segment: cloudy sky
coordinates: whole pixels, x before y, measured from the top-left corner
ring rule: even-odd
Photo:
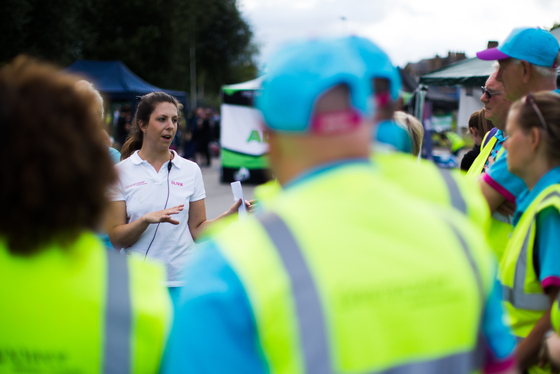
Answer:
[[[527,26],[537,26],[549,29],[555,22],[560,23],[560,0],[464,0],[460,1],[436,0],[238,0],[243,15],[252,27],[261,51],[259,59],[261,66],[274,51],[285,42],[304,37],[353,34],[368,37],[385,50],[396,65],[403,66],[408,62],[416,62],[424,58],[430,58],[436,55],[446,56],[448,51],[465,51],[468,57],[474,57],[476,52],[486,48],[488,40],[502,41],[514,27]]]

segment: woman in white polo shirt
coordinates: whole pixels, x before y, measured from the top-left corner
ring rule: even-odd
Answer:
[[[203,229],[211,222],[236,212],[241,202],[232,205],[229,210],[213,221],[206,220],[205,193],[201,171],[197,164],[181,157],[169,148],[177,130],[181,105],[175,98],[163,92],[155,92],[143,96],[139,102],[131,129],[131,136],[123,146],[121,150],[123,161],[116,165],[120,180],[109,191],[109,211],[107,221],[107,226],[109,237],[114,247],[140,253],[142,256],[156,259],[165,263],[167,267],[167,287],[181,287],[181,274],[186,262],[193,252],[194,241]]]

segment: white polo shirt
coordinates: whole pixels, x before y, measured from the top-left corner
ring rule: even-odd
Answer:
[[[109,188],[108,195],[109,201],[125,201],[126,205],[127,223],[137,220],[146,213],[163,210],[167,199],[169,186],[169,200],[167,204],[167,209],[181,204],[185,205],[183,211],[172,217],[180,222],[178,226],[165,222],[160,224],[147,256],[165,263],[167,268],[167,287],[174,287],[181,286],[181,274],[187,262],[194,252],[195,245],[188,226],[189,210],[189,203],[200,200],[205,198],[205,191],[201,171],[197,164],[181,157],[173,150],[174,156],[168,182],[168,162],[157,172],[151,164],[140,158],[137,151],[132,155],[116,165],[119,181]],[[135,244],[124,250],[137,252],[144,257],[158,225],[151,223]]]

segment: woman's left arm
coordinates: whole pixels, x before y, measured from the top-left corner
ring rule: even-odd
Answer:
[[[206,227],[211,224],[219,220],[232,214],[237,214],[238,209],[241,204],[241,199],[235,203],[225,212],[216,218],[212,220],[207,220],[206,214],[205,203],[205,198],[197,201],[191,202],[189,204],[189,214],[188,225],[192,236],[195,241]]]

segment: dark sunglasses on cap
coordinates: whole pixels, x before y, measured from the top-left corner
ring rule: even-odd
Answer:
[[[482,96],[489,95],[487,96],[491,99],[493,96],[498,95],[504,93],[502,92],[491,92],[484,87],[486,86],[481,86],[482,92]]]

